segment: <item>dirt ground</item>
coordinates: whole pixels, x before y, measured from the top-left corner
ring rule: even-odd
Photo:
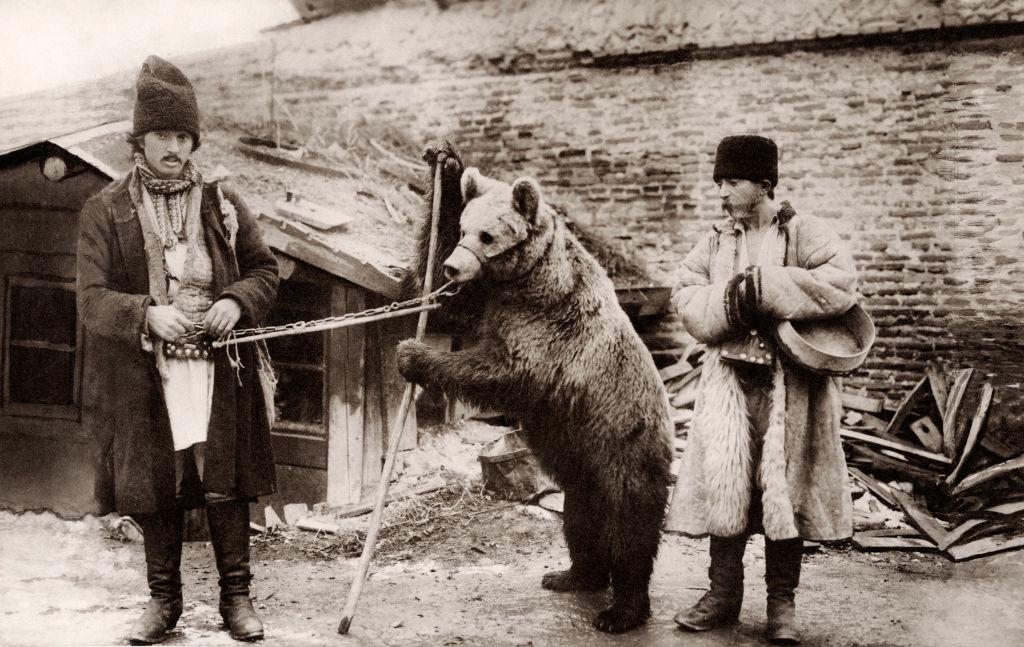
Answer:
[[[645,628],[622,636],[604,636],[591,629],[588,619],[607,602],[607,594],[553,594],[539,588],[541,575],[565,566],[567,558],[557,514],[516,504],[437,526],[373,564],[349,636],[338,636],[336,629],[357,559],[343,557],[336,537],[289,529],[253,539],[254,602],[266,625],[268,645],[537,645],[762,645],[764,618],[763,547],[755,537],[747,553],[747,601],[738,627],[708,634],[683,634],[671,621],[676,609],[697,599],[706,586],[706,542],[670,535],[664,538],[652,585],[653,618]],[[841,548],[825,548],[807,556],[797,603],[806,645],[1005,646],[1024,644],[1024,552],[1007,553],[960,564],[914,553],[864,554]],[[113,540],[104,520],[63,521],[49,514],[0,512],[0,646],[125,645],[124,636],[147,598],[141,543]],[[184,559],[185,612],[168,645],[225,645],[234,643],[219,626],[216,592],[217,576],[209,543],[186,543]]]

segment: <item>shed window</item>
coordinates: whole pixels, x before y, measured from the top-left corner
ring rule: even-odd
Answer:
[[[34,415],[53,415],[64,418],[66,414],[76,414],[78,361],[77,354],[77,331],[74,284],[69,282],[22,277],[8,277],[6,296],[6,315],[4,339],[4,406],[19,414],[17,408],[23,405],[31,408],[21,412]]]
[[[324,407],[325,395],[325,333],[320,332],[274,338],[267,341],[278,378],[276,397],[277,429],[323,436],[325,427]],[[269,317],[271,325],[279,325],[298,321],[319,319],[327,316],[329,307],[328,298],[329,290],[320,285],[296,280],[288,280],[281,283],[276,303]]]

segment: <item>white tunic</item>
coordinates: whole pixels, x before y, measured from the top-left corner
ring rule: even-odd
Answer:
[[[175,452],[197,443],[206,441],[212,403],[214,379],[214,362],[207,359],[178,358],[168,357],[166,362],[167,374],[163,381],[165,402],[168,411]],[[165,259],[170,273],[175,276],[182,276],[188,245],[179,242],[172,250],[165,250]],[[177,279],[171,278],[167,295],[173,300],[179,287]]]
[[[206,441],[211,411],[214,381],[214,362],[207,359],[197,359],[166,357],[166,375],[163,379],[164,398],[169,418],[175,452],[198,443]],[[167,296],[173,304],[181,287],[179,278],[184,276],[189,247],[186,241],[178,241],[173,249],[164,249],[165,264],[169,279]],[[160,232],[160,225],[156,222],[156,211],[148,191],[142,190],[143,202],[156,230]],[[204,250],[197,262],[209,265],[209,259]],[[209,267],[201,267],[205,272],[209,272]]]

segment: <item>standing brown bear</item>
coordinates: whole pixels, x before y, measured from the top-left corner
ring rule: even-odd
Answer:
[[[542,198],[538,183],[525,177],[508,184],[482,176],[476,168],[466,168],[449,143],[429,145],[424,157],[432,169],[442,164],[442,200],[438,254],[446,277],[465,285],[446,315],[471,323],[479,344],[467,350],[446,353],[409,339],[398,348],[398,369],[407,380],[489,409],[511,412],[522,421],[531,450],[565,492],[564,531],[572,567],[543,577],[542,586],[553,591],[591,591],[613,586],[613,604],[595,617],[594,626],[605,632],[623,632],[643,624],[650,615],[648,587],[657,550],[670,480],[671,426],[667,398],[651,357],[618,304],[611,280]],[[426,227],[421,230],[420,274],[424,271]]]

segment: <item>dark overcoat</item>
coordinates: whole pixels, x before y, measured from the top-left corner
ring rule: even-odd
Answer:
[[[152,353],[143,349],[147,307],[154,304],[143,231],[129,196],[128,177],[114,182],[86,202],[81,213],[77,268],[78,312],[85,329],[82,421],[97,443],[96,500],[102,512],[146,513],[175,504],[175,474],[173,445],[160,376]],[[275,492],[276,482],[266,405],[257,375],[257,353],[252,344],[240,344],[237,373],[223,348],[216,351],[212,410],[208,434],[204,483],[206,490],[249,498]],[[279,280],[276,260],[263,241],[256,222],[239,196],[228,187],[205,183],[201,205],[202,229],[212,262],[214,298],[232,297],[241,305],[242,315],[235,328],[250,327],[263,320],[274,300]],[[224,210],[237,218],[237,232],[227,225]],[[221,196],[234,207],[221,209]]]

